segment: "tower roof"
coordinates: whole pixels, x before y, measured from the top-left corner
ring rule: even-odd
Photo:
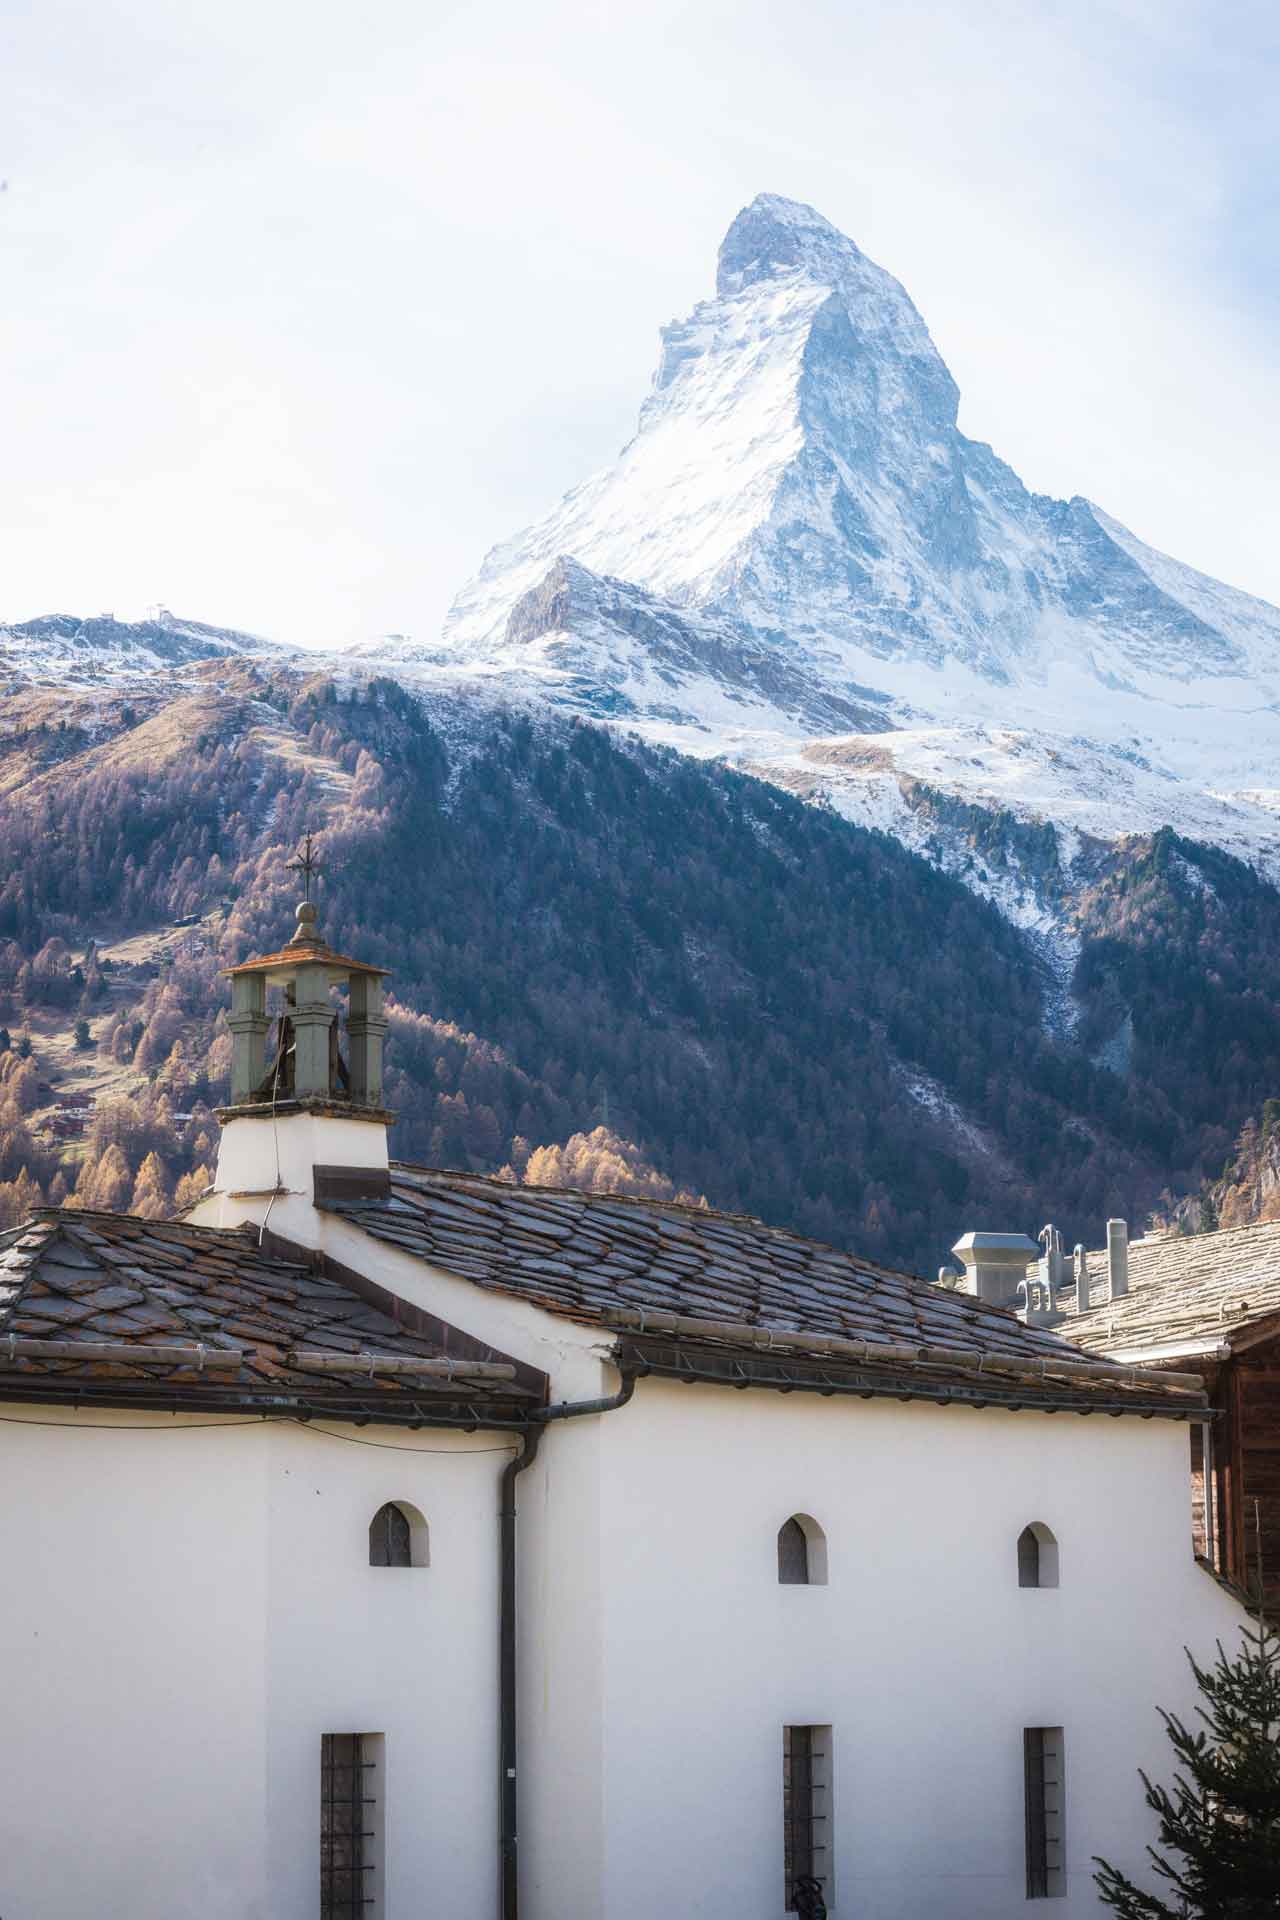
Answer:
[[[317,909],[307,897],[296,907],[297,929],[287,946],[269,954],[252,958],[222,970],[226,976],[268,972],[287,980],[299,967],[322,965],[341,975],[385,976],[391,971],[339,953],[329,947],[316,930]]]
[[[222,971],[227,976],[267,971],[279,974],[307,965],[323,965],[341,973],[385,977],[391,971],[331,950],[320,938],[303,942],[291,942],[288,946],[273,953],[249,959]]]

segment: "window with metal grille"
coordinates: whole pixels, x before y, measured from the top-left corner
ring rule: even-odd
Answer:
[[[365,1749],[371,1737],[358,1734],[325,1734],[321,1740],[320,1920],[363,1920],[378,1903],[375,1882],[378,1831],[374,1821],[379,1799],[372,1790],[378,1766],[373,1754]]]
[[[387,1502],[375,1515],[369,1527],[369,1564],[376,1567],[408,1567],[412,1565],[410,1521],[400,1505]]]
[[[407,1501],[388,1502],[377,1511],[369,1525],[369,1565],[376,1567],[426,1567],[429,1563],[429,1530],[423,1514]]]
[[[1062,1728],[1024,1728],[1024,1759],[1026,1847],[1026,1898],[1062,1897],[1066,1893],[1064,1744]]]
[[[827,1726],[786,1726],[783,1730],[783,1814],[785,1911],[806,1914],[815,1911],[812,1897],[815,1887],[828,1911],[832,1911],[831,1792],[831,1728]]]

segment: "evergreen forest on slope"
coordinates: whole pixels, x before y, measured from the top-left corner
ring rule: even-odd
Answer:
[[[42,1199],[163,1210],[190,1198],[208,1177],[230,1056],[219,967],[280,944],[291,930],[295,885],[285,866],[308,828],[322,834],[321,930],[332,943],[392,969],[389,1087],[400,1158],[536,1178],[567,1165],[563,1144],[597,1136],[648,1172],[649,1191],[680,1190],[885,1260],[931,1272],[967,1227],[1035,1229],[1046,1219],[1093,1245],[1109,1212],[1134,1221],[1221,1167],[1242,1124],[1280,1084],[1280,894],[1239,861],[1164,833],[1103,850],[1074,910],[1080,942],[1073,1025],[1054,1016],[1042,961],[998,910],[900,845],[733,770],[644,746],[589,725],[458,698],[427,708],[389,680],[343,685],[295,671],[221,661],[147,694],[59,697],[13,688],[0,711],[0,1207],[11,1215]],[[97,1090],[83,1131],[58,1126],[58,1109],[85,1076]],[[133,933],[157,935],[141,959],[128,958]]]

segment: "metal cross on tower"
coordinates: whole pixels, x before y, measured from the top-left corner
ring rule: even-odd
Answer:
[[[321,870],[320,863],[313,853],[312,834],[308,832],[305,839],[304,848],[300,857],[287,864],[287,871],[299,871],[303,878],[304,890],[304,898],[310,902],[312,880]]]

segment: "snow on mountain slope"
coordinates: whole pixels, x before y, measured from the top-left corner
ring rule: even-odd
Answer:
[[[768,510],[788,463],[802,452],[803,438],[795,395],[814,316],[830,297],[829,289],[792,274],[787,280],[698,308],[687,322],[664,330],[662,360],[635,439],[624,449],[617,465],[570,494],[549,521],[491,554],[473,585],[463,590],[450,613],[445,639],[460,650],[482,644],[504,625],[514,598],[534,586],[562,553],[601,573],[631,579],[673,599],[710,598],[719,576]]]
[[[54,682],[77,687],[109,682],[150,679],[158,672],[230,655],[283,655],[285,650],[256,636],[181,619],[162,609],[155,619],[134,623],[119,622],[111,614],[87,619],[65,615],[50,615],[12,626],[0,626],[0,671],[30,682]]]
[[[664,330],[659,367],[636,434],[614,466],[579,487],[543,522],[494,550],[454,603],[438,650],[400,658],[401,670],[431,679],[462,673],[610,716],[691,751],[724,753],[791,782],[816,735],[874,735],[874,764],[830,753],[816,792],[859,818],[885,814],[884,780],[928,780],[981,802],[1105,838],[1167,824],[1280,868],[1280,611],[1151,550],[1089,501],[1035,496],[991,449],[957,430],[958,391],[904,288],[812,209],[765,194],[735,219],[721,248],[716,297]]]

